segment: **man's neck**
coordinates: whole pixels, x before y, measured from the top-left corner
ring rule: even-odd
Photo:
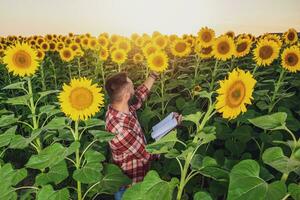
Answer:
[[[121,102],[119,103],[113,103],[111,104],[114,109],[120,111],[120,112],[129,113],[129,108],[128,103]]]

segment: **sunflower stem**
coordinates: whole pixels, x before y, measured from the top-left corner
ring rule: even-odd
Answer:
[[[46,91],[45,77],[44,73],[44,69],[43,64],[44,66],[44,62],[43,60],[40,66],[41,70],[40,69],[41,73],[41,77],[42,89],[44,91]]]
[[[81,76],[81,70],[80,57],[77,58],[78,70],[78,74],[80,78]]]
[[[69,78],[71,80],[72,80],[71,67],[71,66],[72,65],[68,64]]]
[[[57,86],[57,82],[56,71],[55,66],[51,58],[50,57],[51,68],[52,66],[54,81],[55,89],[56,91],[58,87]]]
[[[78,170],[80,167],[80,161],[79,148],[77,148],[75,153],[76,159],[76,169]],[[77,194],[78,200],[82,200],[81,184],[81,182],[79,181],[77,181]],[[78,121],[75,121],[75,126],[74,137],[75,141],[79,141],[78,123]]]
[[[164,84],[164,73],[162,73],[161,76],[160,80],[161,86],[161,106],[162,112],[161,110],[162,114],[163,116],[165,112],[164,97],[165,93],[164,89],[165,91]]]
[[[212,73],[212,77],[209,89],[209,93],[210,92],[213,90],[215,78],[216,78],[218,64],[219,62],[217,59],[216,61],[213,72]]]
[[[33,98],[33,94],[32,87],[31,78],[29,78],[27,79],[28,83],[28,90],[30,98],[30,108],[32,117],[33,125],[33,129],[32,129],[33,131],[37,129],[38,129],[38,127],[36,115],[36,108],[34,104]],[[40,139],[38,136],[35,140],[36,146],[37,144],[37,149],[38,153],[40,152],[42,148],[41,144]]]
[[[274,90],[274,91],[271,101],[269,105],[268,113],[271,113],[276,103],[275,103],[276,101],[275,100],[278,92],[282,84],[283,78],[284,80],[284,76],[285,70],[283,69],[281,69],[280,75],[278,80],[275,85]]]
[[[105,83],[105,74],[103,62],[102,60],[100,63],[101,74],[102,76],[103,86]]]

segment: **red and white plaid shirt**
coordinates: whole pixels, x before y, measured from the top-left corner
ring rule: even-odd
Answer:
[[[121,112],[116,110],[109,103],[108,108],[106,115],[106,131],[111,132],[116,135],[109,143],[112,155],[113,162],[119,166],[127,176],[132,179],[132,184],[142,181],[144,177],[148,171],[150,166],[150,160],[158,159],[158,155],[154,155],[149,153],[145,150],[146,140],[143,132],[137,117],[136,110],[140,108],[142,104],[146,99],[150,92],[148,88],[142,83],[135,91],[135,95],[137,99],[137,102],[129,107],[130,113]]]

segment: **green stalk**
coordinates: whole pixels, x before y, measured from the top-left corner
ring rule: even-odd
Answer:
[[[177,198],[175,199],[180,200],[181,200],[182,195],[184,187],[185,187],[186,183],[186,178],[190,163],[192,159],[192,153],[188,153],[185,164],[182,171],[181,170],[181,174],[180,183],[178,189]]]
[[[212,73],[212,77],[209,89],[209,93],[210,92],[213,90],[215,78],[216,78],[218,64],[219,62],[217,59],[216,61],[213,72]]]
[[[58,86],[57,87],[57,82],[56,71],[55,66],[51,58],[50,57],[51,68],[52,66],[54,80],[55,90],[57,90]]]
[[[43,67],[44,61],[43,61],[40,66],[41,68],[40,72],[41,70],[41,78],[42,82],[41,80],[42,86],[42,90],[45,91],[46,91],[45,77],[44,72],[44,68]]]
[[[103,85],[105,84],[105,73],[104,68],[103,61],[101,61],[100,70],[101,68],[101,73],[102,77]]]
[[[69,63],[68,65],[68,69],[70,81],[72,78],[71,69],[71,65]]]
[[[32,85],[31,80],[32,79],[28,78],[28,91],[30,98],[30,108],[32,116],[33,126],[33,131],[37,129],[38,127],[36,115],[36,108],[34,104],[33,97]],[[40,139],[38,136],[35,140],[35,141],[37,148],[38,153],[40,152],[42,148],[41,144]]]
[[[78,57],[77,60],[78,68],[78,72],[80,78],[81,76],[81,70],[80,57]]]
[[[160,80],[161,86],[161,96],[162,100],[161,103],[162,115],[164,115],[165,111],[164,96],[165,92],[164,81],[164,73],[162,73],[161,76]]]
[[[77,194],[78,200],[82,200],[81,182],[79,181],[77,181]],[[75,153],[76,159],[76,169],[79,169],[80,167],[80,161],[79,148],[77,148]],[[75,121],[75,128],[74,137],[75,141],[79,141],[78,123],[78,121]]]
[[[276,84],[275,83],[275,87],[273,95],[269,106],[268,113],[272,113],[271,112],[273,109],[275,105],[275,100],[278,92],[281,86],[283,79],[285,71],[284,69],[281,69],[280,75],[278,80]]]

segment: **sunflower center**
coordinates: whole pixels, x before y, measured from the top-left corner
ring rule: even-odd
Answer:
[[[262,59],[267,59],[271,57],[273,53],[273,51],[272,47],[268,46],[262,46],[259,51],[259,57]]]
[[[71,56],[71,52],[69,50],[65,50],[64,52],[63,50],[63,56],[66,58],[70,58]]]
[[[165,40],[162,38],[158,38],[156,42],[158,46],[159,45],[161,47],[163,47],[165,43]]]
[[[212,49],[211,45],[210,47],[203,48],[201,49],[201,53],[202,53],[206,55],[210,54],[212,50]]]
[[[242,102],[244,99],[246,92],[246,88],[243,82],[241,81],[235,81],[237,82],[233,83],[229,89],[229,91],[228,95],[226,99],[227,105],[232,108],[238,107]]]
[[[290,66],[294,66],[298,63],[299,59],[297,55],[294,53],[289,53],[286,57],[285,59],[286,63]]]
[[[239,43],[237,46],[237,50],[236,48],[237,52],[241,52],[245,51],[247,47],[247,43],[245,42],[241,42],[243,43]]]
[[[204,32],[201,36],[202,40],[205,42],[210,42],[212,38],[211,34],[208,32]]]
[[[73,89],[70,94],[69,99],[72,106],[74,108],[78,110],[82,110],[86,109],[90,107],[93,101],[93,95],[91,91],[83,87],[80,87]]]
[[[220,42],[217,49],[219,50],[217,51],[221,54],[227,54],[229,52],[230,48],[229,44],[225,41],[221,42]]]
[[[162,67],[164,62],[163,58],[159,56],[156,56],[153,60],[153,65],[157,67]]]
[[[185,43],[181,42],[177,43],[175,46],[175,50],[178,52],[184,52],[187,46]]]
[[[14,54],[13,58],[13,62],[16,67],[23,68],[29,68],[31,64],[31,58],[30,53],[29,55],[26,51],[20,50],[18,52]]]
[[[293,41],[295,37],[295,34],[293,32],[289,32],[287,36],[287,38],[291,41]]]
[[[123,59],[123,54],[118,52],[116,54],[116,60],[120,60]]]

